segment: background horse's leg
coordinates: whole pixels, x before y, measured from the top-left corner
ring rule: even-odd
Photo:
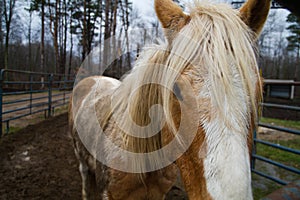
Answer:
[[[80,161],[79,169],[81,174],[82,180],[82,198],[85,200],[95,200],[100,198],[97,198],[96,187],[96,181],[94,172],[91,172],[86,163]]]
[[[89,160],[91,160],[91,157],[89,153],[81,142],[79,137],[78,136],[77,131],[74,131],[72,124],[71,122],[70,125],[71,135],[73,138],[73,142],[75,154],[79,162],[79,170],[81,175],[82,181],[82,199],[87,200],[92,200],[101,199],[101,196],[96,194],[96,183],[95,172],[91,171],[91,166],[89,166]]]

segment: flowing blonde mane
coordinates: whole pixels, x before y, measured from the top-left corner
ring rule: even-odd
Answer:
[[[180,76],[188,69],[198,76],[199,80],[209,79],[211,84],[211,95],[210,99],[221,114],[225,118],[226,110],[223,105],[223,97],[225,93],[227,97],[234,98],[234,90],[232,77],[236,75],[240,77],[241,81],[240,85],[248,96],[249,114],[255,116],[257,112],[257,99],[261,96],[256,83],[260,84],[259,75],[256,59],[256,53],[253,33],[241,19],[238,12],[225,4],[213,4],[209,2],[194,1],[190,6],[190,21],[176,35],[173,40],[166,44],[154,45],[146,48],[140,56],[131,72],[123,80],[122,84],[115,93],[113,107],[111,114],[120,118],[121,126],[126,127],[127,132],[132,132],[137,131],[131,127],[131,120],[136,124],[142,126],[146,126],[151,123],[151,128],[158,129],[161,127],[161,119],[157,119],[149,117],[149,111],[152,106],[158,104],[163,106],[164,119],[170,130],[175,134],[176,132],[176,126],[173,120],[171,109],[174,96],[171,90]],[[149,152],[157,150],[161,147],[160,135],[158,134],[147,139],[130,136],[124,133],[125,148],[131,151],[138,152]],[[124,117],[123,113],[128,108],[132,118]],[[232,69],[233,65],[237,71],[235,75]],[[145,137],[152,135],[146,131]],[[160,88],[159,84],[165,86]]]

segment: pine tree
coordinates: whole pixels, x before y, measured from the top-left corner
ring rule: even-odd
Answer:
[[[294,79],[297,79],[298,71],[298,66],[300,63],[300,20],[295,15],[291,14],[289,14],[286,21],[292,24],[286,28],[290,31],[291,35],[287,37],[288,42],[288,46],[287,48],[288,50],[296,53],[296,60],[297,64],[295,66],[295,75]]]
[[[71,33],[74,34],[78,35],[80,39],[80,45],[82,48],[82,60],[85,58],[92,49],[93,41],[94,43],[94,38],[97,34],[96,33],[97,28],[98,30],[97,23],[100,17],[99,4],[102,1],[89,0],[79,1],[75,0],[71,0],[69,9],[71,10],[72,20],[71,29]]]
[[[295,15],[291,14],[289,14],[287,18],[287,22],[288,22],[292,24],[286,28],[290,31],[291,35],[287,37],[288,42],[288,49],[292,51],[297,51],[298,53],[300,46],[300,21]]]

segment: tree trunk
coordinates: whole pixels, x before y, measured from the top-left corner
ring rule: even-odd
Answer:
[[[58,36],[58,32],[59,12],[58,8],[60,0],[56,0],[55,3],[55,16],[52,12],[51,7],[51,2],[52,1],[48,0],[48,5],[49,15],[50,23],[49,21],[50,31],[52,36],[55,53],[55,67],[53,70],[54,73],[57,73],[59,70],[59,66],[60,60],[59,53]]]
[[[59,7],[58,9],[60,2],[60,0],[56,0],[55,6],[55,10],[54,27],[54,31],[53,40],[55,52],[56,62],[55,70],[54,73],[59,73],[60,59],[59,51],[58,36],[58,30],[59,26],[58,28],[59,22]]]
[[[297,55],[295,69],[294,77],[294,81],[297,81],[298,79],[298,70],[300,63],[300,45],[298,45],[297,50]]]
[[[4,55],[3,48],[3,35],[2,24],[3,26],[2,22],[3,6],[3,2],[0,2],[0,14],[1,18],[0,23],[0,55]],[[0,68],[2,69],[4,67],[4,63],[3,56],[1,56],[0,59]]]
[[[7,0],[3,0],[4,8],[4,18],[6,26],[5,44],[4,61],[4,65],[5,69],[8,69],[8,62],[9,40],[12,17],[13,17],[15,4],[15,0],[9,0],[8,5],[7,4]]]
[[[131,63],[131,55],[129,43],[128,31],[130,23],[129,20],[129,4],[128,0],[125,0],[126,6],[126,24],[125,33],[126,39],[127,55],[127,60],[129,69],[131,69],[132,68]]]
[[[71,32],[70,39],[70,45],[69,60],[68,74],[69,80],[71,77],[71,75],[70,77],[72,68],[72,63],[73,49],[73,35]]]
[[[109,52],[110,50],[110,45],[108,40],[111,36],[111,32],[110,15],[110,10],[111,0],[106,0],[105,3],[105,14],[104,31],[104,42],[103,57],[102,61],[103,61],[102,67],[108,66],[107,65]]]
[[[32,49],[31,45],[32,47],[31,41],[32,21],[32,11],[29,11],[29,19],[28,34],[28,59],[29,71],[32,71]]]
[[[58,25],[59,31],[58,29],[59,35],[59,54],[60,60],[59,65],[59,69],[58,73],[62,74],[66,74],[66,52],[67,34],[68,29],[67,22],[67,9],[66,0],[64,0],[60,2],[59,7],[59,21]]]
[[[114,3],[113,12],[112,27],[112,35],[115,36],[116,34],[117,20],[117,14],[118,4],[118,0],[115,0]]]
[[[61,65],[63,74],[65,74],[66,65],[67,55],[67,36],[68,28],[67,11],[67,4],[66,0],[64,0],[64,17],[65,15],[64,20],[64,35],[63,48],[63,52],[62,67]]]
[[[71,75],[70,77],[72,68],[73,47],[73,33],[71,28],[70,30],[70,43],[69,58],[68,74],[69,79],[71,79]],[[70,16],[70,23],[72,26],[73,22],[73,9],[71,6],[70,14],[71,18]]]
[[[9,43],[9,38],[10,28],[6,28],[7,33],[6,31],[5,41],[5,45],[4,56],[4,63],[5,69],[8,69],[8,59]]]
[[[110,8],[111,0],[106,0],[105,3],[105,23],[104,28],[105,26],[104,34],[105,32],[104,36],[104,40],[105,40],[111,37],[111,33],[110,20]]]
[[[41,36],[40,53],[40,60],[41,58],[40,64],[40,68],[41,72],[45,72],[45,44],[44,40],[45,38],[45,1],[43,0],[41,2]],[[44,84],[44,77],[42,74],[41,81],[41,89],[44,89],[45,85]]]
[[[100,21],[99,36],[99,67],[100,73],[101,73],[105,72],[101,69],[103,69],[102,62],[102,56],[103,56],[102,52],[103,48],[102,46],[103,42],[102,44],[103,39],[102,36],[103,36],[102,32],[103,28],[102,30],[103,16],[102,18],[103,12],[103,5],[101,0],[99,4],[100,16]]]
[[[86,0],[84,0],[83,4],[84,2],[83,17],[83,24],[82,39],[82,60],[83,62],[86,56],[87,43],[86,45],[87,38],[87,20],[86,22],[87,9]]]

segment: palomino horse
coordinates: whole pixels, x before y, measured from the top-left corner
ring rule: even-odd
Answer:
[[[176,180],[179,171],[189,199],[252,199],[250,157],[252,138],[257,112],[257,106],[261,96],[261,84],[256,59],[255,42],[267,17],[271,0],[248,0],[239,11],[227,5],[196,1],[189,8],[190,14],[184,13],[180,7],[171,0],[155,0],[156,13],[165,31],[166,43],[146,48],[140,56],[131,72],[121,82],[111,78],[100,76],[89,77],[79,82],[74,89],[69,113],[70,129],[74,142],[76,155],[79,160],[82,179],[82,194],[84,199],[132,200],[141,199],[163,199]]]

